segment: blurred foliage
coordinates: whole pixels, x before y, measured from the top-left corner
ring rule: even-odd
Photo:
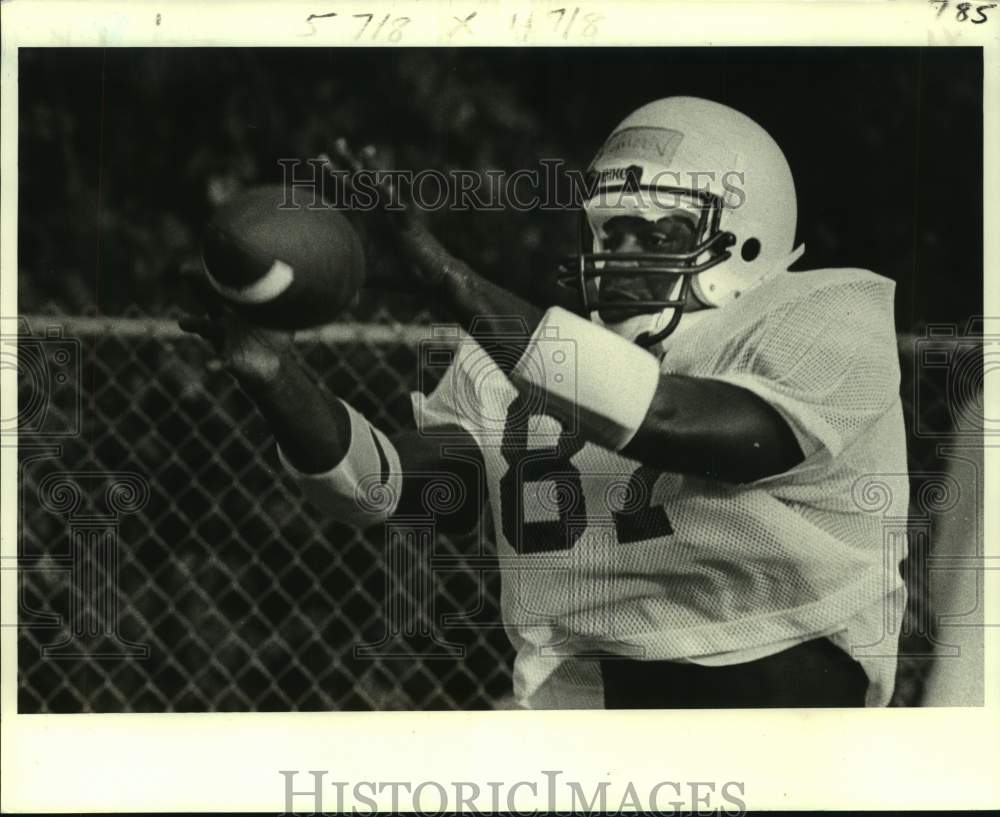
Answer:
[[[199,230],[215,204],[246,185],[281,179],[278,158],[315,157],[339,136],[380,145],[396,168],[536,169],[540,158],[559,157],[581,169],[620,118],[645,101],[673,94],[697,94],[733,105],[762,122],[785,148],[799,184],[800,237],[808,246],[801,267],[856,266],[872,269],[899,282],[898,328],[911,329],[926,321],[960,320],[981,310],[982,268],[981,54],[975,49],[231,49],[21,49],[19,70],[19,263],[21,312],[51,307],[70,313],[119,314],[133,304],[144,314],[168,314],[178,302],[177,266],[197,253]],[[558,253],[573,249],[576,229],[573,213],[444,212],[431,218],[438,235],[466,260],[515,289],[528,289]]]

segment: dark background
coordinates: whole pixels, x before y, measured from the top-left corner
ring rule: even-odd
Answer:
[[[679,94],[702,95],[743,110],[769,130],[786,152],[799,189],[799,236],[808,249],[798,268],[855,265],[898,281],[898,330],[918,330],[925,322],[958,321],[982,311],[982,60],[979,48],[447,49],[177,49],[21,49],[20,54],[19,270],[21,312],[50,308],[69,313],[120,314],[133,303],[145,314],[167,314],[178,301],[176,268],[196,252],[199,230],[214,205],[245,185],[281,178],[277,158],[316,156],[339,136],[380,145],[397,168],[535,169],[540,158],[560,157],[581,170],[615,125],[633,109],[655,98]],[[483,271],[520,290],[550,267],[551,257],[574,247],[576,223],[571,213],[435,213],[432,222],[446,243]]]

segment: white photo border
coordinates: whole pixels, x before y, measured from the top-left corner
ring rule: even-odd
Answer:
[[[306,787],[306,770],[329,770],[328,778],[349,781],[543,781],[543,770],[560,770],[568,781],[613,781],[620,792],[629,781],[641,792],[661,781],[742,781],[748,809],[977,808],[1000,806],[1000,668],[998,662],[1000,571],[986,571],[988,636],[985,657],[985,708],[818,711],[518,712],[91,715],[17,715],[16,615],[17,449],[5,446],[0,471],[2,498],[0,677],[3,811],[283,811],[283,770],[301,770],[298,788]],[[400,45],[796,46],[963,46],[984,48],[984,224],[1000,225],[1000,103],[1000,7],[986,25],[969,25],[938,13],[939,3],[901,0],[878,2],[584,2],[578,7],[602,15],[594,36],[538,29],[525,44],[513,36],[508,21],[517,12],[549,13],[569,3],[494,0],[327,2],[69,2],[14,0],[2,4],[2,172],[0,176],[0,315],[17,315],[17,48],[33,46],[352,46],[354,31],[309,14],[389,13],[410,18]],[[1000,316],[1000,230],[984,230],[984,314]],[[989,558],[1000,558],[997,503],[986,502],[985,539]],[[986,448],[986,497],[1000,495],[997,449]],[[14,373],[3,370],[2,416],[16,416]],[[986,378],[985,417],[1000,417],[1000,383]],[[551,805],[539,788],[536,806],[569,808],[567,798]],[[476,12],[470,32],[452,30],[469,13]],[[389,808],[389,791],[375,797],[383,811]],[[530,793],[523,789],[517,803],[530,808]]]

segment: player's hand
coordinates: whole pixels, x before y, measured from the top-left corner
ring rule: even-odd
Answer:
[[[225,307],[218,295],[208,283],[202,270],[191,265],[181,269],[182,280],[192,302],[192,308],[203,310],[203,315],[188,314],[179,320],[178,325],[183,331],[198,335],[210,343],[225,368],[242,383],[263,385],[273,381],[280,373],[284,361],[293,351],[294,332],[265,329],[248,322],[234,311]]]
[[[185,316],[177,322],[182,330],[200,336],[212,345],[224,367],[240,382],[249,385],[265,385],[276,380],[293,349],[294,333],[262,328],[251,324],[231,310],[226,310],[220,317]]]
[[[373,181],[376,195],[375,209],[390,231],[414,279],[422,286],[429,289],[438,288],[461,263],[448,252],[425,226],[412,202],[408,201],[404,192],[393,181],[390,175],[381,172],[387,169],[375,148],[369,145],[355,152],[342,137],[335,142],[332,155],[321,154],[320,158],[337,179],[346,179],[347,193],[357,193],[367,199],[371,194],[370,186],[359,190],[352,182],[362,173]]]

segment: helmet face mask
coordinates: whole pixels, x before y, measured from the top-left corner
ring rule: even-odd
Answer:
[[[562,285],[579,289],[585,312],[597,313],[604,324],[616,324],[640,314],[655,315],[671,311],[670,322],[652,332],[642,332],[634,341],[643,346],[652,346],[667,337],[676,327],[689,300],[694,276],[728,259],[736,236],[718,229],[724,204],[718,197],[706,192],[661,185],[617,185],[601,186],[584,206],[580,216],[580,252],[565,260],[557,279]],[[620,219],[638,218],[653,225],[679,211],[691,219],[692,230],[687,240],[675,241],[669,251],[623,251],[609,247],[604,226]],[[637,291],[648,297],[637,297]]]
[[[749,117],[724,105],[692,97],[672,97],[652,102],[633,112],[614,130],[589,167],[590,181],[580,220],[580,250],[563,263],[557,281],[576,290],[592,319],[608,324],[630,315],[627,337],[649,348],[675,330],[687,305],[722,308],[780,271],[786,270],[805,248],[793,249],[797,208],[793,179],[783,152],[769,134]],[[636,217],[652,222],[681,210],[698,223],[691,243],[635,253],[635,241],[625,248],[605,246],[602,225],[616,217]]]

